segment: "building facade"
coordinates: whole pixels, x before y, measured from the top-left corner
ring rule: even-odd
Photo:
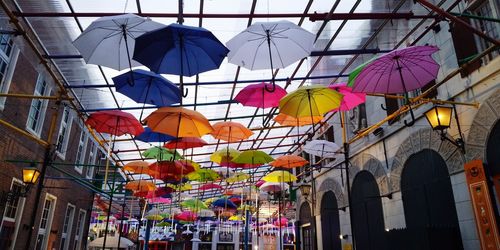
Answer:
[[[465,144],[465,152],[449,141],[443,140],[438,131],[433,131],[423,114],[434,106],[431,102],[414,109],[416,120],[414,126],[406,127],[404,121],[411,121],[408,114],[385,123],[376,132],[350,143],[348,173],[350,177],[347,181],[344,157],[340,153],[338,158],[324,164],[304,179],[314,182],[312,195],[308,197],[299,196],[296,207],[298,240],[296,245],[301,249],[341,249],[354,243],[356,249],[498,249],[485,247],[477,226],[477,217],[468,184],[464,164],[478,158],[483,164],[492,206],[492,220],[487,222],[499,226],[500,188],[499,178],[500,84],[499,80],[500,60],[497,49],[487,54],[480,61],[463,66],[467,60],[483,52],[491,45],[454,23],[435,21],[418,27],[415,20],[395,20],[385,24],[374,40],[361,41],[360,48],[367,42],[368,48],[393,49],[413,45],[436,45],[440,50],[433,56],[441,66],[438,78],[428,86],[444,81],[430,97],[435,99],[469,103],[479,103],[478,107],[466,105],[456,105],[458,119]],[[402,105],[401,101],[368,96],[365,104],[345,114],[347,118],[347,139],[352,139],[365,128],[378,122]],[[440,7],[446,10],[485,17],[499,18],[498,1],[462,1],[457,5],[448,0]],[[320,139],[327,139],[342,145],[342,130],[339,123],[339,114],[334,114],[322,131],[331,131],[330,135],[315,135]],[[494,39],[499,39],[500,24],[479,18],[470,18],[469,22],[475,27]],[[420,5],[408,1],[404,4],[391,6],[396,10],[403,7],[418,13],[423,13]],[[453,118],[451,126],[447,131],[447,136],[453,140],[460,137],[457,124]],[[407,36],[403,46],[392,42],[401,40],[408,33],[398,32],[399,27],[415,28],[414,32]],[[373,57],[359,56],[356,65]],[[376,29],[382,26],[380,21],[372,22],[372,28]],[[339,74],[337,70],[330,71],[324,68],[325,74]],[[423,90],[410,94],[417,97]],[[349,188],[351,199],[349,204],[347,188]]]

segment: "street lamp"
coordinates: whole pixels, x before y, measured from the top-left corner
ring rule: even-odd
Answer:
[[[463,140],[457,113],[455,106],[453,104],[453,107],[436,105],[425,113],[425,116],[432,129],[440,132],[441,140],[446,140],[459,148],[465,154],[465,144]],[[459,134],[459,138],[455,139],[452,138],[450,139],[445,131],[450,127],[453,114],[451,113],[454,111]]]
[[[303,182],[299,187],[301,193],[307,201],[308,196],[311,194],[312,185],[305,182]]]
[[[31,167],[29,168],[25,168],[22,170],[23,174],[23,181],[27,186],[28,187],[36,183],[40,175],[40,172],[35,168]]]
[[[22,188],[8,191],[9,192],[2,191],[0,194],[0,203],[3,204],[10,202],[17,199],[21,197],[26,197],[27,194],[32,185],[36,183],[40,175],[40,172],[35,168],[33,163],[32,167],[27,168],[23,168],[22,172],[23,174],[23,183],[26,185]]]

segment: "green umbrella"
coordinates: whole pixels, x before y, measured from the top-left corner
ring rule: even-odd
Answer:
[[[176,150],[175,152],[172,150],[161,147],[155,146],[144,151],[142,155],[147,158],[151,158],[156,159],[160,161],[164,161],[173,160],[183,159],[183,158]],[[175,159],[172,159],[173,157],[175,153]]]
[[[190,199],[185,201],[184,201],[180,204],[184,207],[190,208],[194,210],[207,209],[208,209],[207,205],[202,201],[198,199]]]
[[[218,179],[219,178],[219,174],[217,174],[217,172],[211,169],[200,169],[190,173],[186,176],[189,180],[194,181],[204,182],[209,181],[213,181]]]
[[[266,153],[262,151],[256,150],[248,150],[244,151],[239,155],[235,158],[234,157],[233,162],[242,164],[261,165],[268,163],[274,160],[273,158]]]

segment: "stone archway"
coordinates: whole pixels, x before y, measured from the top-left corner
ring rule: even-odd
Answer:
[[[352,188],[353,181],[358,172],[365,170],[371,173],[374,177],[378,185],[381,195],[390,193],[390,180],[388,177],[385,169],[381,162],[371,154],[363,153],[351,159],[351,166],[349,167],[350,183]],[[357,167],[362,165],[362,168]]]
[[[400,191],[400,180],[405,162],[413,155],[425,149],[431,149],[437,152],[444,159],[447,164],[448,172],[451,175],[462,170],[465,162],[464,158],[460,150],[453,144],[447,141],[442,141],[438,133],[429,128],[421,129],[411,134],[402,144],[398,149],[393,159],[390,174],[390,192]]]
[[[335,180],[330,178],[327,178],[320,184],[318,190],[317,188],[316,201],[315,208],[316,214],[320,213],[321,204],[320,200],[321,201],[325,193],[329,191],[332,191],[335,195],[337,202],[339,208],[347,206],[347,196],[344,195],[341,185]]]

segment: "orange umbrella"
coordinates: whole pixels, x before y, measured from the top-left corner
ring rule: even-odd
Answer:
[[[143,161],[133,161],[128,163],[123,166],[123,170],[131,172],[137,174],[151,174],[151,170],[147,167],[151,164],[149,162]]]
[[[125,189],[138,192],[149,191],[153,191],[157,188],[156,187],[155,183],[148,181],[143,181],[137,180],[139,181],[131,181],[127,183],[124,187]]]
[[[253,132],[241,124],[236,122],[218,122],[213,125],[213,130],[210,134],[216,139],[223,140],[229,142],[237,142],[249,138],[253,133]]]
[[[213,129],[206,117],[205,117],[199,112],[180,107],[162,107],[152,113],[144,120],[148,126],[155,132],[166,134],[177,137],[200,137],[213,131]]]
[[[274,167],[285,168],[289,169],[297,167],[301,167],[309,163],[309,161],[305,160],[303,157],[295,155],[284,155],[277,158],[272,162],[269,164]]]
[[[310,125],[313,123],[315,124],[320,122],[323,118],[323,116],[311,116],[307,116],[295,118],[286,114],[281,113],[272,119],[281,125],[284,126],[301,126]]]

